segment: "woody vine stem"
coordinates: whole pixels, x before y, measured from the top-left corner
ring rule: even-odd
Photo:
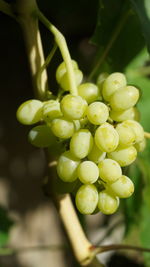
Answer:
[[[48,87],[48,82],[46,70],[47,61],[45,63],[41,40],[40,34],[38,26],[38,20],[40,20],[54,36],[55,42],[60,50],[62,57],[65,62],[69,79],[70,89],[71,94],[77,95],[77,90],[74,77],[74,73],[68,48],[64,37],[55,26],[48,21],[45,17],[39,10],[36,3],[36,0],[17,0],[16,5],[12,7],[4,1],[0,0],[0,11],[4,12],[5,14],[9,15],[17,20],[21,26],[23,31],[29,60],[32,77],[33,86],[35,94],[35,96],[41,100],[45,100],[46,98]],[[114,249],[135,249],[139,250],[150,251],[149,249],[143,249],[135,247],[129,246],[118,246],[112,245],[104,247],[96,247],[92,245],[86,237],[84,232],[81,226],[74,208],[69,195],[67,194],[62,196],[55,196],[56,202],[56,206],[67,233],[75,255],[78,261],[82,265],[86,265],[90,264],[98,253]],[[54,174],[53,168],[54,168],[53,164],[49,164],[51,174]],[[56,49],[55,45],[53,51],[51,55],[47,60],[50,60],[54,53]],[[145,133],[145,137],[150,139],[150,133]],[[99,262],[99,267],[103,265]]]

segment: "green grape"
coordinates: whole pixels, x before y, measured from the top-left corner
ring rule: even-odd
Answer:
[[[90,161],[83,161],[83,162],[79,164],[77,172],[78,173],[78,177],[81,182],[85,184],[90,184],[95,183],[99,176],[99,170],[97,166],[94,162]]]
[[[53,134],[49,126],[45,125],[40,125],[38,126],[37,126],[31,129],[28,135],[28,139],[31,144],[37,147],[48,147],[52,145],[57,142],[57,140],[55,136]]]
[[[104,181],[108,183],[110,183],[114,182],[120,178],[122,174],[122,171],[120,166],[115,160],[109,159],[103,159],[105,160],[101,161],[98,165],[100,176],[100,178]]]
[[[19,122],[25,125],[31,125],[36,123],[40,121],[42,117],[42,111],[43,103],[41,101],[33,99],[31,99],[21,104],[17,110],[17,111],[16,115]]]
[[[119,145],[123,147],[127,147],[128,146],[133,145],[134,141],[135,143],[135,138],[136,138],[135,134],[132,128],[126,124],[124,123],[126,122],[121,122],[123,123],[118,124],[116,128],[117,133],[118,131],[119,139]]]
[[[102,94],[105,100],[108,101],[110,100],[110,98],[113,94],[115,92],[122,87],[124,87],[126,84],[126,79],[124,74],[122,73],[116,72],[111,74],[110,74],[106,79],[103,84]]]
[[[65,62],[62,62],[58,67],[56,71],[56,79],[59,84],[62,77],[66,72],[66,66]],[[72,65],[74,70],[77,69],[78,69],[78,65],[76,61],[74,60],[70,60],[72,61]]]
[[[104,103],[100,102],[94,102],[90,104],[87,109],[87,115],[88,119],[92,124],[97,125],[103,124],[103,123],[107,121],[109,114],[109,110],[108,108]]]
[[[131,120],[127,120],[123,122],[125,123],[123,124],[127,125],[132,128],[133,131],[135,135],[135,141],[136,143],[141,142],[144,138],[144,130],[142,126],[137,121]]]
[[[114,128],[113,126],[108,123],[105,123],[100,126],[99,126],[95,132],[95,142],[98,148],[104,152],[110,152],[114,151],[117,147],[119,142],[119,136],[117,132]]]
[[[89,160],[95,162],[97,164],[106,157],[106,152],[101,151],[96,145],[94,141],[94,143],[93,146],[90,152],[87,157],[88,157]]]
[[[96,100],[99,99],[100,94],[99,93],[99,89],[95,84],[91,83],[84,83],[78,86],[78,95],[80,96],[84,99],[85,99],[88,104],[91,103]]]
[[[70,138],[73,134],[75,129],[74,126],[73,122],[70,121],[62,117],[63,118],[57,118],[53,120],[52,119],[51,125],[51,129],[54,135],[60,138],[65,139]]]
[[[73,135],[70,142],[70,150],[72,154],[78,158],[82,159],[83,158],[87,156],[91,150],[93,145],[93,139],[92,135],[89,130],[85,129],[82,129],[73,134]]]
[[[135,115],[136,111],[135,108],[132,107],[132,108],[121,111],[119,111],[111,110],[109,116],[110,114],[110,118],[115,121],[120,122],[124,121],[125,120],[131,119],[135,119]]]
[[[108,73],[104,72],[100,74],[99,75],[97,79],[97,82],[96,83],[100,91],[100,93],[101,93],[103,85],[104,82],[109,75]]]
[[[78,96],[74,96],[70,94],[64,96],[61,102],[61,109],[64,115],[67,119],[76,120],[80,119],[85,116],[86,111],[87,107],[87,103],[82,97]]]
[[[54,119],[62,116],[62,111],[61,113],[60,105],[59,101],[55,100],[49,100],[48,102],[47,100],[43,106],[43,120],[47,122],[52,122],[50,121]]]
[[[93,213],[96,208],[98,201],[98,192],[95,186],[93,184],[91,185],[82,185],[77,192],[75,200],[76,204],[77,207],[80,212],[80,213],[85,214],[89,214]]]
[[[131,196],[133,194],[134,190],[134,185],[132,181],[126,176],[122,175],[117,181],[113,183],[108,185],[108,187],[112,192],[114,194],[120,198],[127,198]]]
[[[107,215],[112,214],[116,211],[119,205],[119,198],[116,196],[115,196],[110,192],[106,190],[104,190],[100,192],[98,198],[98,207],[99,209],[102,213]]]
[[[61,78],[59,83],[61,87],[62,88],[66,91],[70,91],[70,85],[68,77],[68,73],[66,71]],[[83,75],[82,71],[78,69],[74,69],[74,73],[76,86],[80,86],[78,85],[82,82],[83,76]]]
[[[57,166],[57,172],[60,179],[61,179],[65,182],[72,182],[76,180],[77,178],[77,168],[80,162],[80,160],[73,156],[70,151],[65,151],[59,158]]]
[[[130,165],[136,158],[137,156],[137,152],[134,146],[129,146],[131,147],[122,148],[118,147],[115,151],[112,152],[107,154],[108,158],[110,158],[118,162],[120,165],[122,167]]]
[[[111,97],[110,100],[110,104],[112,108],[113,109],[117,111],[118,110],[125,110],[130,108],[134,106],[137,102],[139,98],[139,91],[136,87],[132,86],[125,86],[120,90],[116,91]]]
[[[145,138],[140,142],[139,142],[134,145],[137,151],[139,152],[143,152],[146,146],[146,139]]]

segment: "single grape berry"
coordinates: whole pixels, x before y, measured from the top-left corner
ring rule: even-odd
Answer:
[[[133,194],[134,190],[134,185],[132,181],[126,176],[122,175],[117,181],[111,184],[110,184],[107,186],[112,192],[114,194],[120,198],[127,198],[131,196]]]
[[[66,71],[61,78],[59,83],[62,89],[66,90],[64,91],[69,91],[70,89],[70,85],[69,81],[68,74]],[[82,81],[83,77],[83,73],[78,69],[74,69],[74,74],[76,86],[79,86]]]
[[[116,91],[122,87],[124,87],[126,84],[126,79],[124,74],[122,73],[117,72],[110,74],[106,79],[103,84],[102,92],[103,98],[107,101],[109,101],[111,97]]]
[[[130,147],[122,148],[118,147],[116,150],[112,152],[107,154],[108,158],[110,158],[116,161],[120,164],[121,167],[124,167],[129,165],[134,162],[137,156],[137,152],[134,146],[128,146]]]
[[[61,102],[61,109],[63,114],[67,119],[72,120],[77,120],[83,118],[85,115],[87,107],[87,103],[82,97],[78,96],[74,96],[70,94],[64,96]]]
[[[121,122],[125,120],[135,119],[135,112],[136,112],[135,108],[132,107],[132,108],[121,111],[110,110],[110,111],[109,115],[111,119],[117,122]]]
[[[143,141],[144,137],[144,130],[142,126],[137,121],[131,120],[127,120],[123,122],[125,123],[123,124],[127,125],[132,128],[133,131],[135,135],[135,142],[137,143]]]
[[[34,124],[38,122],[42,119],[42,111],[43,103],[41,101],[33,99],[31,99],[21,104],[17,110],[17,111],[16,115],[19,122],[26,125],[30,125]]]
[[[106,152],[101,151],[97,146],[96,146],[95,141],[90,152],[87,157],[88,157],[89,160],[95,162],[97,165],[100,161],[104,160],[105,156],[106,158]]]
[[[62,117],[63,118],[59,118],[52,120],[51,125],[51,129],[54,135],[58,137],[63,139],[67,139],[71,137],[73,134],[75,129],[74,127],[74,123]]]
[[[77,208],[80,212],[80,213],[85,214],[92,214],[96,208],[98,201],[98,192],[96,188],[92,183],[92,185],[86,184],[88,185],[82,185],[77,192],[75,200]]]
[[[56,79],[59,84],[62,77],[66,72],[66,66],[65,62],[62,62],[58,67],[56,71]],[[75,60],[71,60],[74,71],[76,69],[78,69],[78,65],[76,61]]]
[[[99,89],[95,84],[91,83],[84,83],[78,86],[78,92],[79,96],[80,96],[84,99],[85,99],[88,104],[92,103],[93,102],[98,99],[99,99],[100,93],[99,94]]]
[[[126,86],[117,91],[111,96],[110,100],[110,104],[113,110],[120,111],[128,109],[134,106],[137,102],[139,98],[139,91],[136,87],[132,86]]]
[[[53,119],[57,118],[62,117],[62,113],[60,108],[60,104],[59,101],[55,100],[49,100],[48,102],[47,100],[43,106],[42,113],[43,120],[47,122],[51,122]]]
[[[119,205],[119,199],[118,197],[114,195],[110,192],[106,190],[104,190],[100,192],[98,198],[98,207],[99,209],[102,213],[107,215],[112,214],[116,211]]]
[[[104,181],[108,183],[112,183],[119,179],[121,177],[122,173],[121,167],[120,166],[115,160],[109,159],[105,159],[99,163],[98,166],[99,168],[100,178]]]
[[[73,156],[70,151],[65,151],[59,158],[57,166],[57,172],[60,179],[61,179],[65,182],[72,182],[76,180],[77,178],[77,168],[80,162],[80,160]]]
[[[93,144],[93,139],[92,135],[90,131],[86,129],[82,129],[74,133],[74,134],[71,139],[70,144],[70,150],[73,155],[81,159],[86,157],[90,152],[92,148]]]
[[[118,132],[119,138],[119,145],[123,147],[126,147],[134,144],[136,137],[134,132],[132,128],[123,122],[119,124],[116,127],[116,131]]]
[[[77,172],[78,173],[78,177],[81,182],[85,184],[91,184],[96,182],[99,176],[99,170],[97,166],[94,162],[90,161],[83,161],[83,162],[79,164]]]
[[[87,109],[87,117],[90,122],[95,125],[100,125],[107,121],[107,120],[109,116],[109,110],[108,108],[104,103],[100,102],[94,102],[90,104]]]
[[[95,132],[95,138],[94,136],[95,142],[98,148],[104,152],[110,152],[114,151],[117,147],[119,142],[119,136],[117,132],[114,128],[113,126],[108,123],[105,123],[100,126],[99,126]]]

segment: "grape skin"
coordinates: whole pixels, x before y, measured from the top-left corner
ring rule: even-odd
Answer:
[[[98,201],[98,192],[96,188],[93,184],[91,185],[87,184],[89,185],[82,185],[77,192],[75,200],[77,208],[80,212],[80,213],[85,214],[89,214],[93,213],[96,208]]]
[[[94,162],[90,161],[83,161],[83,162],[79,164],[77,172],[78,172],[78,177],[81,182],[85,184],[91,184],[96,182],[99,176],[99,170],[97,166]]]
[[[56,79],[59,84],[62,77],[66,72],[66,65],[64,61],[58,66],[58,67],[56,71]],[[75,60],[71,60],[74,71],[76,69],[78,69],[78,65],[76,61]]]
[[[34,124],[38,122],[42,119],[42,111],[43,103],[41,101],[33,99],[26,101],[20,105],[17,111],[16,115],[19,122],[25,125],[30,125]]]
[[[125,120],[135,119],[135,108],[132,107],[132,108],[121,111],[119,111],[111,110],[109,115],[112,120],[119,122],[121,122]]]
[[[137,143],[143,141],[144,137],[144,130],[142,126],[136,121],[132,120],[127,120],[123,122],[125,123],[123,124],[127,125],[132,128],[133,131],[135,135],[135,142]]]
[[[100,126],[99,126],[95,132],[95,134],[94,139],[96,144],[98,148],[104,152],[110,152],[114,151],[117,147],[119,142],[119,136],[117,132],[114,128],[113,126],[108,123],[105,123]]]
[[[103,84],[102,92],[103,98],[107,101],[109,101],[111,96],[115,93],[113,92],[115,92],[122,87],[124,87],[126,84],[126,79],[124,74],[122,73],[117,72],[110,74],[106,79]]]
[[[73,155],[80,159],[84,158],[88,155],[92,148],[93,144],[93,139],[92,135],[90,131],[86,129],[82,129],[74,133],[74,134],[71,139],[70,144],[70,150]]]
[[[98,99],[100,95],[99,90],[99,89],[95,84],[91,83],[84,83],[78,86],[78,92],[79,96],[80,96],[84,99],[85,99],[88,104],[92,103],[93,102]]]
[[[139,98],[139,91],[136,87],[132,86],[126,86],[117,91],[111,96],[110,100],[110,104],[112,108],[113,109],[117,111],[125,110],[130,108],[134,106],[137,102]]]
[[[112,214],[116,211],[119,205],[119,198],[114,195],[110,192],[106,190],[104,190],[99,193],[98,206],[99,209],[102,213],[107,215]]]
[[[51,129],[54,135],[60,138],[65,139],[69,138],[73,135],[74,131],[74,126],[73,122],[70,121],[64,118],[59,118],[52,120],[51,125]]]
[[[128,146],[133,145],[133,144],[135,141],[136,137],[134,132],[132,128],[125,123],[123,122],[119,124],[118,124],[116,128],[117,133],[118,131],[119,139],[119,145],[123,147],[123,146],[127,147]]]
[[[137,156],[137,152],[134,146],[129,146],[131,147],[122,148],[118,147],[115,151],[112,152],[107,154],[108,158],[110,158],[118,162],[120,165],[122,167],[130,165],[135,160]]]
[[[66,71],[61,78],[59,83],[62,89],[66,90],[64,91],[69,91],[70,89],[70,85],[68,77],[68,73]],[[79,85],[82,81],[83,77],[83,73],[78,69],[74,69],[74,73],[76,86],[80,86]]]
[[[86,108],[87,110],[87,103],[82,97],[78,96],[74,96],[70,94],[69,94],[65,96],[64,96],[61,102],[61,109],[63,113],[66,118],[72,120],[76,120],[80,119],[85,116]]]
[[[109,159],[103,159],[105,160],[101,161],[98,165],[100,176],[101,179],[106,182],[111,183],[115,182],[117,180],[121,177],[122,173],[121,167],[120,166],[115,160]]]
[[[49,126],[45,125],[39,125],[31,129],[28,135],[28,139],[31,144],[37,147],[48,147],[52,145],[57,142],[56,138],[53,134]]]
[[[59,158],[57,166],[57,172],[59,177],[65,182],[72,182],[76,180],[77,178],[77,168],[80,162],[80,160],[73,156],[70,151],[65,151]]]
[[[117,195],[120,198],[127,198],[131,196],[133,194],[134,190],[134,185],[130,178],[126,177],[128,176],[122,175],[117,181],[113,183],[108,185],[107,187],[113,192],[113,194]]]
[[[48,102],[47,100],[43,106],[42,113],[43,120],[45,120],[47,122],[52,122],[50,121],[54,119],[62,116],[62,113],[60,107],[60,103],[56,100],[49,100]]]
[[[106,122],[108,118],[109,114],[109,112],[108,108],[104,103],[100,102],[94,102],[90,104],[87,109],[87,115],[88,119],[92,124],[96,125],[100,125]]]

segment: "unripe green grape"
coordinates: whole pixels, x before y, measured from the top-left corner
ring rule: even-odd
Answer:
[[[101,151],[97,146],[96,146],[95,141],[90,152],[87,157],[88,157],[89,160],[95,162],[97,164],[106,157],[106,152]]]
[[[80,119],[85,116],[86,111],[87,107],[87,103],[82,97],[78,96],[74,96],[70,94],[69,94],[65,96],[64,96],[61,102],[61,109],[63,113],[66,118],[72,120],[76,120]]]
[[[87,156],[90,152],[92,148],[93,144],[93,139],[92,135],[89,130],[85,129],[82,129],[74,133],[71,139],[70,144],[70,150],[72,154],[78,158],[82,159],[83,158]]]
[[[98,201],[98,192],[95,186],[93,184],[91,185],[82,185],[77,192],[75,200],[77,208],[80,212],[80,213],[85,214],[89,214],[93,213],[97,205]]]
[[[120,198],[127,198],[131,196],[133,194],[134,190],[134,185],[130,178],[129,178],[126,176],[122,175],[117,181],[113,183],[108,185],[108,187],[112,192],[114,194]]]
[[[114,93],[115,92],[122,87],[124,87],[126,84],[126,79],[124,74],[122,73],[116,72],[111,74],[106,78],[106,79],[103,84],[102,94],[105,100],[108,101],[110,100],[110,98]]]
[[[100,93],[101,93],[103,85],[104,82],[109,75],[108,73],[104,72],[102,73],[100,73],[97,79],[97,82],[96,83],[100,91]]]
[[[117,133],[118,131],[119,139],[119,145],[123,147],[127,147],[128,146],[133,145],[133,144],[135,141],[135,134],[131,127],[126,124],[123,122],[119,124],[118,124],[115,129],[116,129]]]
[[[98,207],[99,209],[102,213],[107,215],[112,214],[116,211],[119,205],[119,198],[115,196],[110,192],[106,190],[104,190],[99,193],[98,202]]]
[[[100,95],[99,90],[99,89],[95,84],[91,83],[84,83],[78,86],[78,95],[82,97],[84,99],[85,99],[88,104],[92,103],[93,102],[98,99]]]
[[[59,83],[61,87],[62,88],[66,91],[70,91],[70,85],[68,77],[68,73],[66,71],[61,78]],[[80,86],[78,85],[82,82],[83,76],[83,75],[82,71],[78,69],[74,69],[74,75],[76,86]]]
[[[57,142],[57,140],[53,133],[52,132],[49,126],[45,125],[39,125],[31,129],[28,135],[28,139],[31,144],[37,147],[48,147],[52,145]]]
[[[61,113],[60,105],[59,101],[55,100],[49,100],[48,102],[47,100],[43,106],[43,110],[42,108],[43,114],[43,119],[44,121],[49,122],[54,119],[62,116],[62,111]]]
[[[107,121],[109,114],[109,110],[108,108],[104,103],[100,102],[94,102],[90,104],[87,109],[87,115],[88,119],[92,124],[97,125],[103,124],[103,123]]]
[[[17,111],[16,115],[19,122],[25,125],[31,125],[36,123],[40,121],[42,117],[42,111],[43,103],[40,101],[35,99],[31,99],[31,100],[26,101],[20,105]]]
[[[69,138],[73,135],[75,128],[74,130],[74,126],[73,122],[70,121],[62,117],[63,118],[57,118],[53,120],[52,119],[51,125],[51,129],[54,135],[60,138],[65,139]]]
[[[132,128],[133,131],[135,135],[135,141],[136,143],[141,142],[144,138],[144,130],[140,123],[136,122],[138,121],[131,120],[128,120],[124,121],[124,124],[127,125]]]
[[[100,178],[104,181],[108,183],[112,183],[119,179],[121,176],[122,175],[122,171],[120,166],[115,160],[109,159],[105,159],[98,164],[98,165],[100,176]]]
[[[110,118],[115,121],[120,122],[121,122],[125,120],[131,119],[135,119],[135,108],[132,107],[132,108],[121,111],[119,111],[111,110],[109,116],[110,114]]]
[[[120,165],[122,167],[130,165],[135,160],[137,156],[137,152],[134,146],[129,146],[131,147],[121,148],[120,147],[116,149],[116,150],[112,152],[107,154],[108,158],[110,158],[118,162]]]
[[[56,71],[56,79],[59,84],[62,77],[66,72],[66,65],[64,61],[58,66],[58,67]],[[76,61],[75,60],[71,60],[74,71],[76,69],[78,69],[78,65]]]
[[[117,111],[118,110],[125,110],[130,108],[134,106],[137,102],[139,98],[139,91],[136,87],[132,86],[126,86],[121,89],[117,91],[111,96],[110,100],[110,104],[112,108],[113,109]]]
[[[139,152],[143,152],[146,146],[146,139],[145,138],[140,142],[139,142],[134,145],[137,151]]]
[[[80,160],[73,156],[70,151],[65,151],[59,158],[57,166],[57,172],[60,179],[61,179],[65,182],[72,182],[76,180],[77,178],[77,168],[80,162]]]
[[[119,142],[119,136],[117,132],[114,128],[113,126],[108,123],[105,123],[100,126],[99,126],[95,132],[95,137],[94,135],[95,142],[98,148],[104,152],[110,152],[114,151],[117,147]]]
[[[79,164],[77,171],[79,180],[83,183],[86,184],[91,184],[96,182],[99,176],[99,170],[97,166],[94,162],[90,161],[83,161],[83,162]]]

